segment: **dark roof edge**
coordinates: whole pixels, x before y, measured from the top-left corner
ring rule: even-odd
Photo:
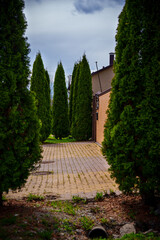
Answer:
[[[110,88],[98,94],[94,94],[100,96],[101,96],[111,91],[112,88]]]
[[[92,72],[91,75],[93,75],[102,71],[108,68],[113,67],[113,65],[108,65],[110,66],[102,67],[104,68],[97,70],[99,71]]]

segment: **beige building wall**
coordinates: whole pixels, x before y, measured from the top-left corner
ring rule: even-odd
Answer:
[[[109,92],[99,95],[99,109],[96,110],[96,111],[98,114],[98,120],[96,120],[96,142],[99,142],[97,143],[102,144],[104,137],[104,125],[106,121],[107,117],[106,112],[107,111],[110,97],[110,91],[107,91]]]
[[[94,73],[92,73],[92,86],[93,96],[98,92],[103,92],[110,88],[111,86],[111,82],[114,76],[113,67],[114,66],[107,66],[109,67],[104,67],[104,68]],[[100,89],[100,85],[101,83],[101,88],[103,89]],[[99,80],[100,78],[100,82]]]

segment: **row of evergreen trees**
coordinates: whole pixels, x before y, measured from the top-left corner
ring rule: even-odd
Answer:
[[[92,91],[91,74],[89,65],[85,55],[80,62],[75,64],[73,71],[72,77],[69,106],[68,105],[68,98],[66,85],[65,78],[65,74],[63,66],[61,62],[59,63],[55,74],[54,85],[54,90],[52,110],[51,112],[50,89],[50,81],[48,73],[44,68],[43,62],[40,53],[38,53],[34,62],[31,80],[31,89],[35,94],[37,101],[38,116],[41,124],[40,138],[42,142],[47,139],[50,133],[54,133],[55,137],[60,139],[67,136],[71,133],[73,137],[77,140],[87,140],[91,137],[92,131],[92,120],[91,116],[92,110],[91,106],[92,104]]]

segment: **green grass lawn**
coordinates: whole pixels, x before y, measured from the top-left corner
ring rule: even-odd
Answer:
[[[70,142],[74,142],[77,140],[74,139],[70,136],[69,136],[65,138],[60,139],[56,139],[53,135],[50,135],[46,141],[43,143],[52,144],[61,143]]]

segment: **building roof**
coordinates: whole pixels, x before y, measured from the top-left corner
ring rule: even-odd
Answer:
[[[92,75],[94,75],[107,69],[113,67],[113,65],[109,65],[105,67],[102,67],[104,68],[97,70],[99,71],[92,72],[91,76]]]

